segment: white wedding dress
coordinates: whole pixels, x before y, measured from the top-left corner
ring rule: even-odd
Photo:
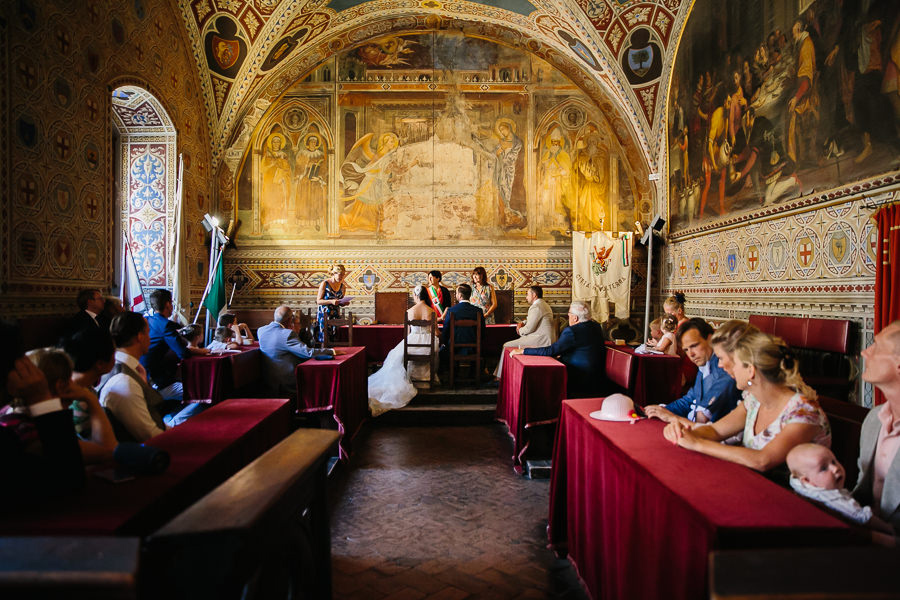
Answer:
[[[410,363],[405,368],[403,364],[403,343],[402,341],[390,351],[380,369],[368,378],[368,403],[372,415],[377,416],[389,410],[406,406],[418,391],[411,381],[411,377],[420,380],[428,380],[430,373],[430,365],[421,363]],[[415,326],[409,332],[409,342],[416,344],[427,344],[430,337],[430,328]],[[425,347],[410,348],[410,354],[427,354]],[[435,351],[438,347],[439,339],[435,337]]]

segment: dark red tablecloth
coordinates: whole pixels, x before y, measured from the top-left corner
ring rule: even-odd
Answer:
[[[253,361],[259,361],[259,350],[258,345],[243,347],[240,353],[228,353],[220,355],[198,356],[193,356],[183,359],[181,366],[185,401],[216,404],[228,397],[237,388],[242,387],[241,383],[248,383],[242,373],[245,369],[241,366],[242,362]],[[257,365],[255,373],[258,379],[259,368]]]
[[[602,407],[602,399],[581,399],[563,401],[553,459],[548,533],[552,544],[560,551],[565,549],[593,598],[644,598],[691,599],[707,597],[709,551],[716,549],[848,544],[851,528],[798,496],[745,467],[671,445],[662,437],[663,422],[647,419],[636,423],[591,420],[589,413]]]
[[[528,429],[538,425],[554,423],[558,420],[561,402],[565,398],[567,378],[565,365],[551,357],[520,355],[506,357],[500,383],[495,418],[507,426],[514,443],[513,463],[516,470],[521,472],[524,455],[529,445]],[[506,348],[508,353],[513,348]]]
[[[682,357],[656,354],[641,354],[635,353],[634,348],[626,345],[615,345],[610,342],[606,343],[620,351],[633,355],[637,361],[634,386],[631,392],[634,403],[643,406],[650,404],[668,403],[675,400],[681,396],[682,362]]]
[[[311,359],[297,365],[295,372],[297,384],[298,411],[304,413],[332,411],[341,436],[339,444],[340,459],[346,460],[350,457],[352,440],[368,415],[367,373],[365,347],[346,347],[336,349],[339,354],[332,360],[323,361]],[[354,343],[356,338],[354,327]]]
[[[403,340],[404,325],[362,325],[353,327],[353,346],[364,346],[366,350],[366,362],[383,362],[390,350]],[[498,355],[504,343],[517,337],[515,325],[487,325],[482,342],[482,355],[486,357]],[[347,327],[342,327],[338,332],[337,339],[341,341],[347,341]]]
[[[146,445],[166,450],[172,459],[169,468],[161,474],[139,476],[131,481],[111,483],[89,474],[84,488],[76,495],[33,508],[0,515],[0,535],[148,535],[284,438],[290,431],[290,409],[288,401],[283,399],[231,399],[209,408],[186,422],[147,441]]]

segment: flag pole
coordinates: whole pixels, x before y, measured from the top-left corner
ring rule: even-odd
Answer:
[[[202,296],[200,303],[200,307],[195,315],[192,323],[196,324],[198,318],[210,289],[212,281],[212,275],[208,280],[207,284]],[[223,256],[224,252],[219,252],[218,257],[214,266],[211,266],[210,271],[212,273],[216,271],[218,267],[219,262]],[[207,321],[209,316],[209,312],[207,308]]]
[[[140,292],[140,295],[142,299],[145,297],[144,293],[143,286],[140,280],[133,255],[128,244],[126,244],[126,250],[130,258],[131,262]],[[145,308],[143,312],[146,314],[146,299],[144,302]]]

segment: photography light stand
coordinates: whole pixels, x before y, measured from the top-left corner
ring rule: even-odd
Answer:
[[[664,241],[659,233],[665,224],[665,220],[658,213],[645,231],[640,241],[641,245],[647,245],[648,249],[648,264],[646,280],[645,315],[643,339],[649,339],[650,305],[652,279],[653,255],[653,240],[659,235],[660,241]]]

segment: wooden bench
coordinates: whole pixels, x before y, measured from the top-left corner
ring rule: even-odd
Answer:
[[[797,352],[800,362],[800,371],[805,381],[820,394],[847,401],[854,382],[850,378],[851,373],[850,354],[854,352],[854,329],[852,321],[843,319],[827,319],[807,317],[792,317],[765,315],[749,315],[749,322],[765,332],[781,337]]]
[[[877,547],[811,547],[786,549],[717,551],[710,554],[710,598],[715,600],[790,599],[892,599],[900,598],[900,587],[897,580],[897,566],[900,562],[900,550]]]
[[[329,521],[326,492],[326,462],[339,438],[335,431],[300,429],[255,460],[172,520],[148,538],[144,581],[148,587],[146,598],[195,598],[290,597],[289,590],[305,598],[331,598],[331,566]]]

